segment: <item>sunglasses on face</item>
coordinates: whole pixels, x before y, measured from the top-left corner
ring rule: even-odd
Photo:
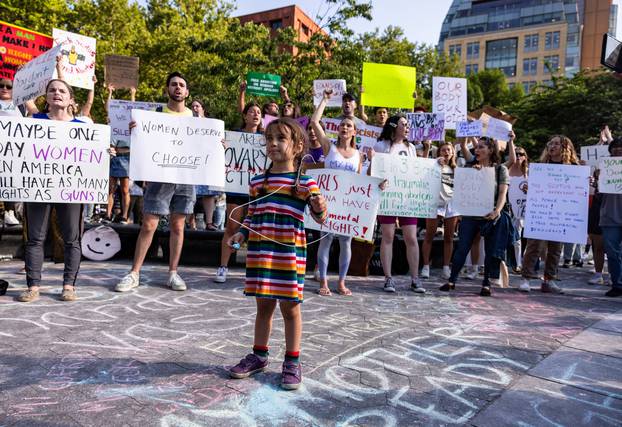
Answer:
[[[12,90],[13,86],[10,84],[4,84],[0,83],[0,89],[5,89]]]
[[[516,156],[521,157],[526,156],[526,153],[522,152],[516,152]]]

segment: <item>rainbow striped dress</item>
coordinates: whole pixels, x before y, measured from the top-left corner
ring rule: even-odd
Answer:
[[[310,176],[300,176],[299,191],[292,194],[296,179],[296,172],[288,173],[269,173],[266,181],[264,173],[251,178],[249,191],[251,202],[248,206],[248,213],[240,230],[245,236],[248,242],[246,269],[245,295],[266,298],[272,298],[299,302],[303,301],[304,278],[306,267],[306,238],[304,224],[304,212],[309,196],[320,194],[317,184]],[[321,216],[317,216],[311,212],[317,222],[323,222],[327,213],[323,212]]]

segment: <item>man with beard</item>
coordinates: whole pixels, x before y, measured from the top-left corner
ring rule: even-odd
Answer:
[[[116,292],[125,292],[139,286],[139,273],[159,223],[160,217],[170,215],[170,246],[168,287],[176,291],[186,291],[186,285],[182,278],[176,273],[183,245],[185,220],[187,215],[193,213],[196,196],[194,185],[148,182],[144,192],[143,221],[136,245],[132,269],[115,287]],[[193,116],[192,110],[185,106],[185,99],[190,95],[186,79],[178,72],[173,72],[167,77],[166,86],[168,101],[166,106],[160,107],[155,111],[182,116],[189,117]],[[136,123],[132,122],[130,128],[134,127]]]
[[[354,114],[357,108],[357,103],[356,99],[353,95],[349,93],[345,93],[342,97],[342,115],[336,119],[342,120],[346,118],[350,119],[354,122],[357,129],[360,129],[361,127],[367,125],[365,121],[355,116]]]

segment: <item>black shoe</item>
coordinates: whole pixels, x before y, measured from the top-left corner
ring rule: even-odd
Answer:
[[[488,286],[482,286],[480,293],[480,296],[491,296],[491,288]]]
[[[582,266],[583,268],[583,261],[579,260],[575,260],[574,262],[573,260],[573,266],[581,268]]]
[[[567,260],[565,259],[563,263],[562,268],[570,268],[571,264],[571,260]]]
[[[614,287],[605,294],[605,296],[610,297],[617,297],[622,296],[622,288],[618,287]]]
[[[5,280],[0,280],[0,296],[5,295],[7,291],[9,284],[10,283]]]
[[[455,288],[455,284],[448,282],[440,287],[439,290],[445,292],[456,289]]]

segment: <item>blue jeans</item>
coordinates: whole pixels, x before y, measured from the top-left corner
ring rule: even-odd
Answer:
[[[622,288],[622,226],[601,226],[603,232],[604,248],[607,255],[609,272],[611,277],[612,285],[615,288]]]

